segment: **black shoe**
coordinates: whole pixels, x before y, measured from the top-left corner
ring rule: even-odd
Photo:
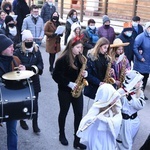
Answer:
[[[33,126],[33,129],[34,133],[39,133],[41,131],[38,126]]]
[[[59,142],[60,140],[61,144],[67,146],[68,145],[68,141],[65,136],[66,135],[60,135],[59,138]]]
[[[25,121],[24,120],[20,120],[20,125],[24,130],[28,130],[29,128]]]
[[[148,99],[145,95],[144,98],[145,100],[149,100]]]
[[[74,148],[77,149],[85,150],[86,149],[86,145],[79,143],[74,143]]]

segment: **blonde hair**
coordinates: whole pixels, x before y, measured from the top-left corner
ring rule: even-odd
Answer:
[[[100,47],[102,47],[104,45],[110,45],[109,39],[108,41],[105,37],[103,37],[99,39],[94,47],[91,51],[90,53],[93,57],[93,60],[97,60],[99,56],[99,51]],[[109,48],[108,47],[108,49],[109,49]]]

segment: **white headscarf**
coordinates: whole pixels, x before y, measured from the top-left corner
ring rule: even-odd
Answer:
[[[93,105],[94,106],[100,108],[106,107],[107,106],[111,103],[116,99],[119,99],[120,97],[120,96],[119,92],[116,91],[112,85],[105,83],[101,85],[98,89],[96,93],[95,102]]]

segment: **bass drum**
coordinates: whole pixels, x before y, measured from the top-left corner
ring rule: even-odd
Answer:
[[[26,80],[16,81],[15,81],[15,85],[14,89],[13,86],[9,86],[7,85],[13,85],[14,83],[14,81],[10,81],[9,80],[9,84],[8,83],[1,86],[0,89],[0,122],[5,122],[11,120],[29,119],[33,119],[35,113],[37,112],[34,112],[35,100],[34,92],[33,88],[32,83],[29,79],[24,79]],[[12,84],[10,83],[12,82]]]

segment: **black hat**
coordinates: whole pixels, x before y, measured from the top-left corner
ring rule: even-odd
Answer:
[[[140,21],[140,17],[138,16],[134,16],[132,19],[132,21]]]
[[[13,44],[13,41],[7,37],[3,34],[0,34],[0,53],[6,49]]]
[[[6,26],[8,23],[9,22],[14,21],[13,17],[8,15],[7,17],[6,15],[5,22]]]

